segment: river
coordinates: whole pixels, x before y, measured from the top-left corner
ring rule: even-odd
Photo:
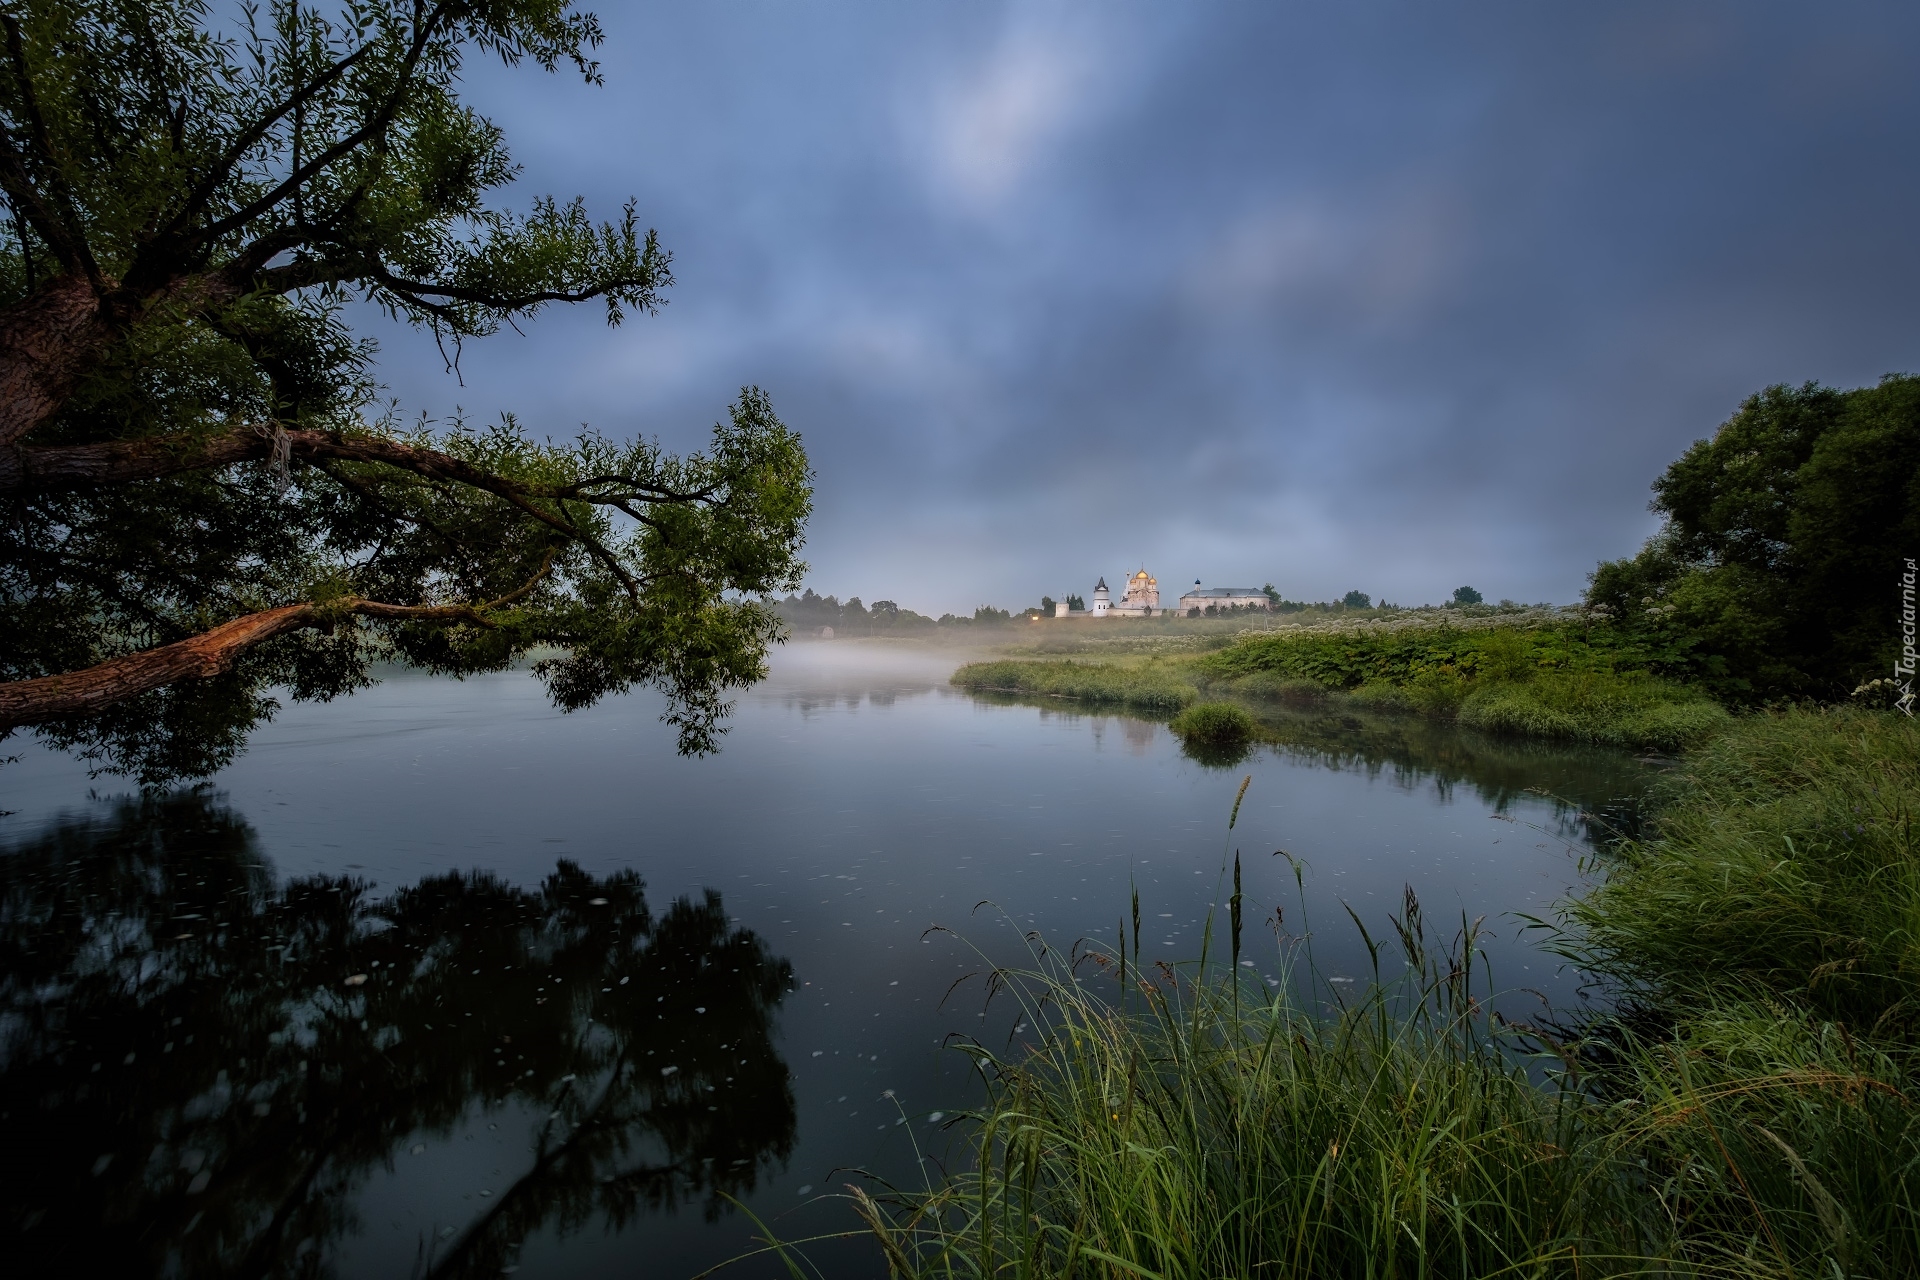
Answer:
[[[895,1180],[933,1177],[960,1149],[951,1119],[981,1094],[951,1036],[1015,1047],[1033,1028],[1005,997],[987,1004],[983,967],[1126,932],[1137,887],[1144,957],[1191,960],[1237,851],[1246,887],[1246,981],[1273,984],[1305,935],[1327,999],[1368,979],[1365,951],[1342,903],[1380,937],[1411,887],[1437,939],[1482,916],[1493,997],[1522,1015],[1579,1001],[1579,982],[1520,927],[1578,886],[1598,833],[1629,821],[1654,769],[1623,754],[1496,741],[1425,723],[1302,713],[1275,718],[1282,741],[1235,762],[1191,760],[1162,724],[1052,705],[972,698],[947,687],[953,655],[850,641],[781,649],[768,682],[743,694],[717,757],[680,759],[649,695],[562,716],[523,672],[457,682],[401,674],[333,705],[288,706],[207,788],[151,799],[28,744],[0,772],[4,1052],[7,1231],[24,1274],[688,1276],[755,1248],[753,1215],[786,1240],[852,1229],[843,1189],[865,1172]],[[873,1247],[854,1237],[804,1246],[828,1276],[884,1275]],[[766,1255],[722,1275],[786,1274]],[[1227,821],[1243,777],[1251,779],[1233,831]]]

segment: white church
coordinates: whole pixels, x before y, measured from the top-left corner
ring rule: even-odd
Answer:
[[[1157,581],[1142,568],[1128,580],[1121,599],[1115,602],[1103,577],[1099,578],[1086,614],[1096,618],[1113,616],[1132,617],[1151,617],[1160,611]],[[1060,619],[1069,616],[1068,605],[1063,601],[1055,604],[1055,616]]]

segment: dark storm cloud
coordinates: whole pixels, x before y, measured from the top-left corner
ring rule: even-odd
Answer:
[[[1493,597],[1571,599],[1596,558],[1628,553],[1650,529],[1646,485],[1669,460],[1764,384],[1813,378],[1847,386],[1915,367],[1919,23],[1908,7],[1711,5],[1256,5],[1208,4],[823,5],[722,3],[609,9],[603,90],[532,72],[476,68],[470,86],[525,162],[524,192],[580,193],[609,214],[630,194],[675,253],[679,284],[664,312],[609,333],[584,309],[469,349],[457,387],[419,339],[386,334],[387,381],[409,406],[503,410],[562,432],[580,421],[689,446],[742,382],[763,384],[808,442],[821,478],[810,556],[819,588],[941,611],[1079,589],[1145,561],[1164,581],[1268,582],[1310,599],[1360,588],[1413,603],[1470,581]]]

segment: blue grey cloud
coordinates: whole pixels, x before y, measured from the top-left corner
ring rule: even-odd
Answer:
[[[1054,3],[801,4],[738,2],[609,8],[604,89],[530,71],[475,66],[468,84],[526,165],[518,195],[580,193],[609,214],[631,195],[674,253],[679,283],[667,309],[610,332],[585,308],[468,349],[457,384],[419,336],[382,329],[385,380],[408,407],[489,415],[507,408],[556,433],[581,423],[693,445],[741,383],[762,384],[807,440],[821,478],[810,552],[817,588],[939,611],[1027,603],[1145,563],[1165,581],[1266,582],[1311,599],[1359,588],[1400,601],[1437,600],[1465,581],[1494,597],[1569,600],[1596,559],[1628,553],[1649,530],[1647,482],[1760,385],[1813,378],[1848,386],[1917,367],[1920,86],[1920,14],[1899,5],[1625,4],[1605,6]]]

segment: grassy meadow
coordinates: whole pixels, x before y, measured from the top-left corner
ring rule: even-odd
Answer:
[[[898,1277],[1372,1277],[1479,1276],[1902,1277],[1920,1272],[1920,1091],[1914,929],[1920,882],[1910,816],[1920,793],[1920,732],[1894,713],[1848,710],[1746,716],[1689,756],[1673,776],[1652,835],[1620,845],[1603,887],[1566,907],[1556,944],[1614,992],[1615,1002],[1580,1025],[1517,1026],[1491,1014],[1471,934],[1436,943],[1410,896],[1385,940],[1370,938],[1376,981],[1351,996],[1318,980],[1306,939],[1279,939],[1289,979],[1276,991],[1239,978],[1245,932],[1237,893],[1221,906],[1195,964],[1141,966],[1138,943],[1066,957],[1037,950],[1031,971],[995,975],[1040,1032],[1037,1042],[1004,1051],[972,1046],[986,1101],[955,1130],[965,1159],[924,1188],[857,1191],[854,1200]]]

